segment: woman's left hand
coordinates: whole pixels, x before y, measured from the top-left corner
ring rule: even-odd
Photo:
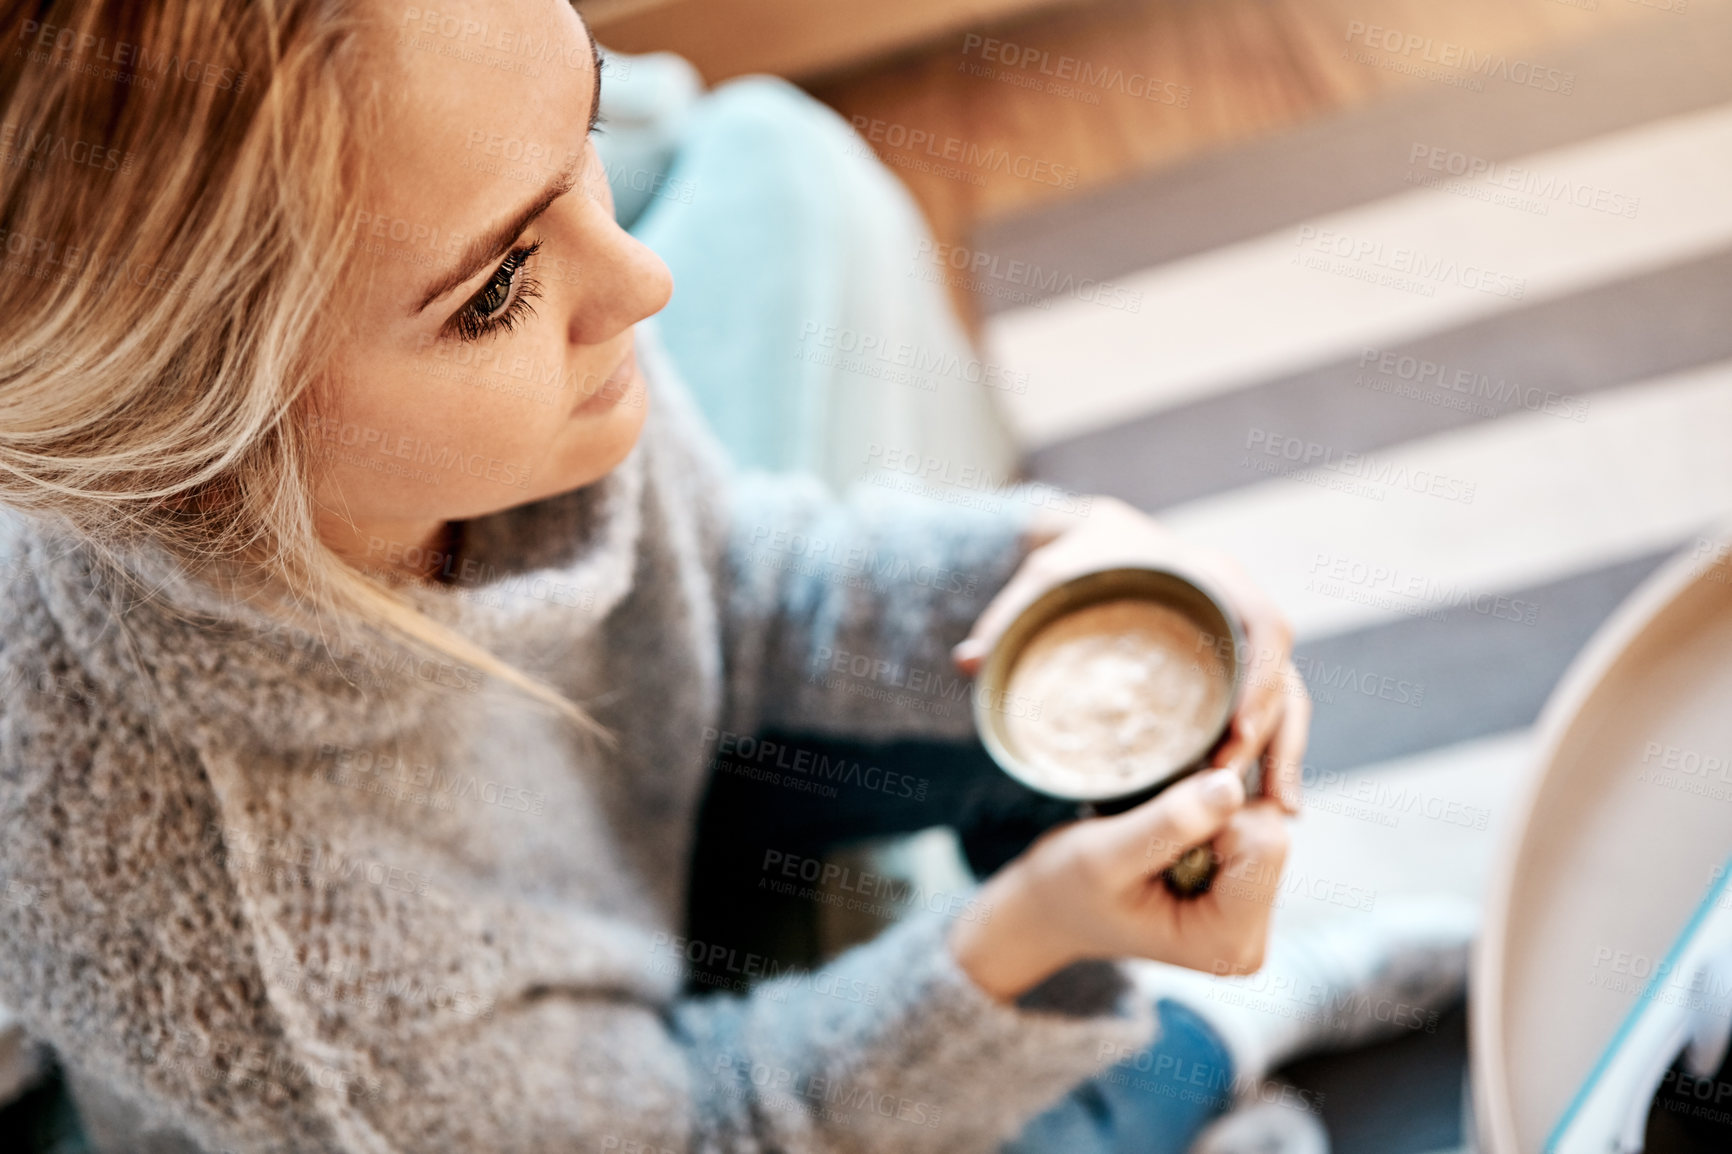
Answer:
[[[1244,775],[1260,757],[1263,768],[1263,793],[1276,799],[1289,814],[1298,813],[1303,756],[1311,717],[1311,699],[1292,663],[1292,628],[1279,609],[1230,556],[1186,542],[1123,501],[1095,496],[1086,518],[1038,519],[1029,533],[1034,547],[1017,572],[989,604],[966,639],[955,647],[952,656],[960,669],[972,676],[1008,625],[1042,594],[1067,580],[1086,573],[1118,567],[1151,566],[1196,576],[1223,598],[1245,628],[1245,650],[1239,654],[1243,689],[1228,735],[1210,765],[1233,767]]]

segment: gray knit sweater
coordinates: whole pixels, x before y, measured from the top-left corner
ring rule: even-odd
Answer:
[[[120,1097],[146,1121],[214,1151],[923,1151],[989,1150],[1124,1047],[1149,1043],[1153,1016],[1112,984],[1015,1008],[991,1001],[952,962],[942,913],[921,913],[816,974],[784,974],[743,994],[682,995],[682,906],[696,807],[722,733],[773,725],[865,737],[967,734],[967,714],[912,711],[823,673],[841,652],[934,671],[1020,558],[1016,520],[874,492],[841,504],[801,481],[729,475],[652,342],[644,343],[655,396],[643,443],[601,483],[469,524],[455,584],[414,591],[424,609],[581,701],[617,738],[608,748],[464,669],[353,642],[330,647],[217,595],[158,554],[138,550],[118,572],[46,526],[7,522],[0,615],[0,995],[80,1076]]]

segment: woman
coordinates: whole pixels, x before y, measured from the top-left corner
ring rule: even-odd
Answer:
[[[28,898],[0,918],[0,993],[85,1081],[206,1150],[992,1150],[1094,1073],[1151,1043],[1155,1015],[1108,959],[1143,957],[1229,974],[1261,963],[1309,709],[1291,684],[1286,625],[1228,562],[1192,551],[1128,508],[1101,501],[1078,523],[881,498],[836,505],[814,484],[730,475],[709,446],[647,328],[671,290],[662,262],[618,227],[589,138],[600,79],[590,38],[568,5],[534,0],[427,11],[360,0],[136,4],[85,0],[7,12],[2,98],[21,160],[0,172],[6,262],[0,288],[0,494],[7,504],[0,872]],[[742,995],[681,996],[685,871],[698,796],[722,741],[771,727],[864,737],[966,735],[967,719],[897,710],[810,677],[818,653],[846,649],[903,665],[973,667],[1018,607],[1067,575],[1125,561],[1192,565],[1229,591],[1266,671],[1243,701],[1220,764],[1128,814],[1056,829],[983,884],[967,918],[920,914],[815,975],[785,974]],[[1153,879],[1182,847],[1210,841],[1244,884],[1178,903]],[[475,162],[492,138],[523,142],[515,168]],[[1240,777],[1260,761],[1269,796],[1246,799]],[[907,560],[863,577],[844,557]]]

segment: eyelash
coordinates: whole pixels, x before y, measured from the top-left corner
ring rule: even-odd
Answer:
[[[530,301],[540,298],[540,283],[526,272],[528,263],[540,249],[541,241],[509,252],[494,273],[493,277],[448,321],[447,332],[461,341],[472,342],[498,331],[508,332],[528,317],[535,315]],[[502,293],[505,304],[486,305],[489,293]]]

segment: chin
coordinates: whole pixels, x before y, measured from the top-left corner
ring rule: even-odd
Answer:
[[[629,455],[640,439],[648,415],[649,395],[647,384],[640,374],[636,377],[627,393],[612,407],[595,414],[575,413],[548,460],[555,474],[550,474],[545,488],[539,486],[537,499],[565,492],[596,482],[617,468]]]

